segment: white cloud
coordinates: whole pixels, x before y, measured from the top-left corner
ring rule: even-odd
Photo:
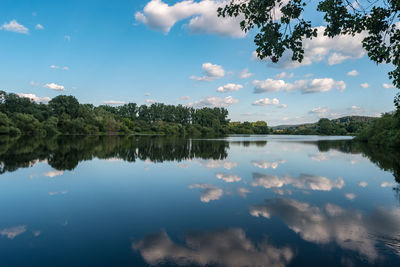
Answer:
[[[217,92],[227,92],[238,91],[243,88],[243,86],[239,84],[229,83],[223,86],[218,87]]]
[[[34,94],[29,94],[21,93],[16,94],[21,97],[28,98],[34,101],[39,103],[40,102],[46,103],[50,101],[52,99],[49,97],[39,97]]]
[[[293,91],[300,90],[303,94],[312,93],[317,93],[330,91],[334,89],[338,89],[339,91],[343,91],[346,87],[345,81],[336,81],[331,78],[320,78],[304,80],[297,80],[292,83],[287,83],[283,80],[276,80],[269,78],[263,81],[257,80],[253,80],[254,89],[254,93],[274,92],[283,91]]]
[[[347,76],[358,76],[359,74],[360,73],[356,70],[351,70],[353,71],[349,71],[347,74]]]
[[[219,179],[224,181],[228,183],[237,182],[241,181],[241,177],[238,176],[233,174],[222,173],[218,173],[217,172],[216,177]]]
[[[35,27],[36,30],[43,30],[44,28],[44,26],[40,24],[37,24]]]
[[[338,206],[328,203],[323,207],[312,206],[308,203],[285,198],[279,198],[267,202],[263,204],[250,207],[250,215],[257,217],[263,217],[268,219],[275,216],[281,220],[304,240],[318,244],[328,244],[333,242],[344,249],[351,250],[357,252],[361,255],[367,256],[368,261],[372,261],[378,258],[378,253],[375,244],[382,243],[393,249],[392,242],[393,238],[400,230],[400,209],[387,210],[382,208],[377,208],[373,210],[371,214],[364,216],[363,213],[352,210],[346,210]],[[384,221],[385,227],[381,226]]]
[[[396,87],[392,84],[384,83],[382,84],[383,88],[390,89],[390,88],[394,88]]]
[[[224,98],[216,97],[208,97],[199,101],[197,101],[193,103],[189,103],[188,106],[192,106],[197,108],[208,107],[227,107],[231,105],[239,102],[239,100],[235,99],[231,96],[228,96]]]
[[[190,100],[190,96],[183,96],[179,97],[179,100],[184,101]]]
[[[60,176],[64,174],[64,171],[54,170],[52,171],[46,172],[44,175],[48,177],[53,178],[57,176]]]
[[[238,78],[244,79],[248,78],[254,75],[253,73],[250,73],[248,68],[247,68],[243,69],[243,70],[239,72],[238,76],[240,77]]]
[[[161,0],[152,0],[147,3],[142,12],[135,12],[135,20],[144,24],[150,28],[167,34],[177,22],[190,18],[189,23],[185,26],[193,33],[202,33],[215,34],[223,36],[230,36],[236,38],[240,38],[245,36],[245,33],[241,30],[240,25],[241,17],[233,18],[230,17],[224,18],[217,16],[217,8],[226,5],[229,1],[211,0],[203,0],[199,2],[195,2],[192,0],[187,0],[178,2],[173,5],[169,5]]]
[[[15,20],[12,20],[8,23],[4,23],[1,27],[0,25],[0,30],[3,30],[18,33],[24,34],[28,34],[29,32],[28,28],[20,24],[14,19]]]
[[[253,102],[252,105],[257,106],[262,106],[273,105],[277,106],[281,108],[285,108],[288,106],[285,104],[280,104],[278,99],[276,98],[271,99],[267,98],[263,98],[265,99],[259,99]]]
[[[251,185],[255,187],[259,186],[263,187],[267,189],[274,188],[280,188],[287,185],[291,185],[296,188],[305,189],[309,189],[319,191],[330,191],[334,188],[341,189],[344,185],[344,180],[340,177],[333,181],[326,177],[319,176],[315,176],[303,174],[296,178],[289,176],[280,177],[273,175],[266,174],[266,175],[261,174],[257,173],[253,173],[253,180]]]
[[[65,66],[64,67],[60,67],[55,65],[51,65],[50,68],[53,69],[59,69],[67,71],[69,70],[69,67]]]
[[[314,108],[310,111],[308,112],[311,114],[315,114],[320,117],[326,116],[327,112],[328,114],[328,109],[326,108],[321,107],[317,107],[315,108]]]
[[[152,99],[147,99],[144,101],[148,104],[153,104],[157,102],[156,100]]]
[[[57,83],[48,83],[44,85],[44,87],[52,90],[59,91],[64,91],[66,90],[64,86],[56,84]]]
[[[309,39],[303,40],[303,47],[305,51],[302,63],[292,60],[292,52],[288,50],[284,52],[284,53],[277,63],[272,63],[270,59],[265,59],[269,65],[273,67],[286,69],[291,68],[297,68],[301,66],[305,66],[322,61],[326,61],[328,65],[333,65],[341,63],[346,60],[353,59],[357,59],[361,58],[365,55],[365,51],[362,47],[362,41],[365,36],[365,33],[358,34],[354,36],[348,35],[342,35],[332,38],[323,35],[325,27],[321,26],[317,27],[318,33],[318,38]],[[258,59],[256,52],[253,52],[252,57],[254,59]]]
[[[275,75],[274,78],[277,79],[289,78],[293,78],[294,77],[294,73],[281,72],[281,73]]]
[[[218,200],[223,194],[223,190],[213,185],[209,184],[194,184],[189,186],[190,189],[197,188],[203,189],[201,194],[200,199],[201,201],[207,203],[213,200]]]
[[[368,88],[371,86],[367,83],[364,83],[360,84],[360,87],[366,89],[364,88]]]
[[[10,239],[13,239],[19,235],[25,232],[26,232],[27,226],[25,225],[20,225],[22,226],[17,226],[9,228],[7,228],[0,230],[0,234],[1,236],[5,236]]]
[[[265,241],[255,243],[247,237],[245,232],[239,228],[232,228],[205,232],[191,231],[183,238],[187,244],[179,244],[170,239],[165,231],[150,234],[146,236],[132,245],[133,250],[139,251],[145,262],[150,265],[154,266],[166,263],[176,266],[228,266],[237,267],[248,266],[271,267],[283,267],[288,265],[295,255],[292,249],[288,247],[277,248],[269,244]]]
[[[225,72],[222,66],[214,64],[208,62],[202,64],[202,68],[204,73],[204,76],[201,77],[197,76],[191,76],[190,79],[198,81],[212,81],[221,78],[225,75]]]
[[[103,102],[104,104],[113,105],[122,105],[126,103],[127,102],[122,101],[112,100],[108,100]]]
[[[301,87],[300,90],[304,93],[311,93],[326,92],[331,90],[335,88],[339,90],[339,91],[343,91],[346,87],[346,85],[344,81],[336,81],[330,78],[323,78],[321,79],[314,79],[309,82],[305,87]]]
[[[262,81],[258,80],[254,80],[253,83],[253,84],[255,87],[254,91],[255,93],[270,92],[275,92],[279,91],[284,90],[287,85],[284,80],[276,80],[268,78],[268,79]]]

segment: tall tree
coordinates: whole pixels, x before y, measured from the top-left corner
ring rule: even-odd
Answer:
[[[322,12],[326,23],[324,35],[330,37],[345,35],[365,34],[362,44],[370,59],[376,63],[391,63],[395,68],[389,72],[389,76],[395,86],[400,89],[400,0],[320,0],[317,7],[317,11]],[[305,9],[312,8],[310,0],[231,0],[230,4],[218,9],[218,16],[244,17],[240,24],[242,30],[246,32],[256,27],[259,31],[255,36],[254,41],[257,47],[256,51],[259,58],[270,58],[272,62],[278,62],[286,50],[292,50],[292,60],[302,62],[304,55],[303,40],[317,37],[318,33],[311,20],[305,19]],[[400,110],[400,92],[395,98],[396,107]]]

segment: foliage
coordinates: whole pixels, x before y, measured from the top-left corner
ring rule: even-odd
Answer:
[[[400,148],[400,112],[399,110],[395,112],[383,114],[383,116],[375,121],[365,129],[357,136],[357,140],[371,144],[386,147],[391,147]]]
[[[330,37],[345,35],[365,34],[362,44],[370,59],[376,63],[391,63],[395,69],[389,73],[389,77],[397,88],[400,88],[400,0],[358,0],[354,1],[346,0],[319,0],[317,11],[322,12],[326,23],[324,35]],[[317,37],[318,33],[316,28],[312,25],[312,21],[306,19],[305,9],[310,5],[310,0],[231,0],[231,2],[223,8],[218,8],[218,16],[244,17],[240,24],[242,30],[246,32],[256,27],[259,31],[253,39],[257,47],[256,52],[261,59],[270,58],[272,62],[278,62],[286,50],[292,50],[292,61],[302,62],[304,55],[303,40]],[[395,100],[396,106],[400,109],[400,93]]]
[[[26,98],[22,98],[15,94],[0,91],[0,134],[16,135],[20,134],[34,136],[51,136],[59,134],[77,135],[82,134],[105,134],[109,135],[124,134],[153,134],[166,135],[215,136],[233,133],[268,133],[269,129],[266,122],[257,122],[249,127],[235,126],[229,125],[228,112],[225,108],[205,108],[197,109],[180,105],[175,106],[156,103],[149,106],[132,103],[116,106],[101,105],[97,107],[90,104],[80,104],[75,97],[62,95],[53,98],[48,105],[36,103]]]
[[[347,116],[342,118],[334,119],[330,120],[326,118],[322,118],[316,123],[312,123],[299,125],[285,126],[285,125],[273,127],[273,132],[279,134],[289,134],[312,135],[356,135],[360,132],[376,119],[372,117],[358,116]]]

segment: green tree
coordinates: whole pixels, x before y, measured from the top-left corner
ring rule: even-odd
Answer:
[[[41,133],[42,129],[41,127],[41,123],[33,116],[29,114],[15,113],[12,119],[18,129],[19,128],[21,132],[27,135],[33,135]]]
[[[80,106],[78,100],[73,96],[59,95],[54,98],[50,101],[49,102],[49,106],[51,110],[56,116],[60,116],[64,113],[68,115],[73,119],[78,117],[79,114],[79,110]]]
[[[8,134],[10,129],[9,128],[11,122],[10,121],[6,114],[0,112],[0,134]]]
[[[326,118],[323,118],[319,120],[318,125],[318,132],[321,134],[326,135],[330,135],[335,134],[335,126],[330,120]]]
[[[389,77],[397,88],[400,88],[400,26],[399,22],[400,0],[359,0],[355,1],[345,0],[319,0],[317,11],[322,12],[326,25],[323,35],[330,37],[342,35],[354,35],[363,32],[365,35],[362,44],[370,59],[377,63],[391,63],[395,68],[389,73]],[[314,9],[313,1],[305,0],[231,0],[230,4],[218,9],[218,15],[234,17],[242,16],[243,20],[239,23],[245,33],[254,28],[258,28],[258,33],[254,36],[254,41],[257,47],[256,52],[261,59],[270,58],[272,62],[278,62],[286,50],[292,50],[292,60],[302,62],[304,55],[303,40],[317,37],[318,33],[311,21],[306,19],[305,9]],[[400,94],[396,94],[395,105],[400,109]]]

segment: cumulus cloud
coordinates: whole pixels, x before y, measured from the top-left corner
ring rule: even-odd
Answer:
[[[287,247],[278,248],[268,244],[266,241],[256,244],[246,237],[246,233],[241,228],[233,228],[204,232],[190,231],[185,238],[185,245],[176,244],[170,238],[165,231],[151,234],[132,244],[133,250],[139,251],[146,263],[153,265],[158,265],[167,262],[177,266],[186,266],[190,265],[207,266],[211,265],[239,267],[239,266],[282,267],[287,266],[295,255],[291,248]]]
[[[386,89],[394,88],[396,87],[392,84],[384,83],[383,82],[382,87]]]
[[[223,86],[218,87],[217,92],[224,93],[222,92],[227,92],[238,91],[243,88],[243,86],[239,84],[229,83]]]
[[[248,68],[247,68],[243,69],[243,70],[239,72],[238,76],[240,77],[238,78],[244,79],[248,78],[254,75],[253,73],[250,73]]]
[[[202,189],[202,190],[200,198],[201,202],[203,202],[207,203],[213,200],[218,200],[223,194],[223,190],[213,185],[203,183],[201,184],[197,183],[199,184],[194,184],[189,186],[190,189],[198,188]]]
[[[188,0],[178,2],[173,5],[169,5],[161,0],[152,0],[144,7],[143,11],[135,13],[135,20],[144,24],[150,28],[167,34],[177,22],[190,18],[189,23],[185,26],[193,33],[202,33],[215,34],[223,36],[230,36],[236,38],[240,38],[245,36],[245,34],[240,27],[241,16],[236,18],[226,17],[228,18],[217,17],[217,8],[226,5],[229,1],[211,0],[203,0],[199,2]]]
[[[36,30],[43,30],[44,28],[44,26],[40,24],[37,24],[35,27]]]
[[[21,24],[19,24],[15,19],[13,20],[12,20],[8,23],[4,23],[1,27],[0,25],[0,30],[8,31],[23,34],[28,34],[29,32],[28,28],[27,28]]]
[[[66,91],[65,87],[61,85],[54,83],[48,83],[44,85],[44,87],[52,90],[59,91]]]
[[[359,74],[360,73],[356,70],[351,70],[353,71],[349,71],[347,74],[347,76],[358,76]]]
[[[322,35],[325,29],[324,25],[319,27],[317,27],[318,37],[311,39],[307,39],[303,41],[303,47],[305,51],[303,62],[301,63],[292,60],[292,52],[287,50],[279,60],[277,63],[273,63],[270,59],[266,59],[269,65],[273,67],[286,69],[291,68],[296,68],[313,64],[318,62],[325,61],[329,65],[333,65],[341,63],[346,60],[362,58],[365,54],[365,51],[362,46],[362,41],[365,36],[365,33],[358,34],[354,36],[348,35],[343,35],[332,38]],[[252,57],[254,59],[258,59],[256,52],[253,52]]]
[[[267,98],[263,98],[265,99],[259,99],[253,102],[252,105],[257,106],[264,106],[273,105],[277,106],[281,108],[285,108],[288,106],[285,104],[280,104],[279,100],[276,98],[271,99]]]
[[[28,98],[36,102],[41,103],[39,102],[46,103],[48,102],[52,99],[49,97],[39,97],[34,94],[17,93],[18,96],[21,97]]]
[[[235,104],[239,102],[239,100],[235,99],[231,96],[228,96],[224,98],[216,97],[207,97],[204,99],[197,101],[193,103],[189,103],[188,106],[191,106],[196,108],[209,107],[227,107],[233,104]]]
[[[274,169],[278,168],[279,164],[283,164],[286,163],[286,160],[272,161],[258,160],[254,160],[250,162],[254,165],[253,166],[260,168],[265,169],[271,168]]]
[[[361,82],[360,87],[366,89],[364,88],[369,88],[370,85],[367,83],[362,83]]]
[[[313,93],[318,93],[330,91],[336,89],[342,92],[346,87],[346,83],[343,81],[336,81],[331,78],[321,78],[302,80],[297,80],[292,83],[288,83],[283,80],[277,80],[269,78],[263,81],[257,80],[253,80],[254,89],[254,93],[276,92],[281,91],[300,91],[304,94]]]
[[[359,183],[359,186],[364,187],[365,187],[369,184],[367,182],[363,181]]]
[[[148,104],[153,104],[157,102],[155,99],[147,99],[144,101]]]
[[[223,173],[218,173],[217,172],[216,177],[219,179],[224,181],[228,183],[237,182],[241,181],[241,177],[238,176],[233,174]]]
[[[106,100],[108,101],[104,101],[103,103],[109,105],[122,105],[126,103],[127,102],[122,101],[112,100]]]
[[[344,180],[340,177],[335,180],[330,180],[329,178],[320,176],[314,176],[306,174],[303,174],[296,178],[289,176],[285,176],[281,177],[274,175],[255,173],[253,173],[253,180],[251,185],[255,187],[259,186],[263,187],[267,189],[274,188],[280,188],[287,185],[290,185],[296,188],[303,189],[309,189],[319,191],[330,191],[335,188],[340,189],[344,186]]]
[[[372,261],[378,258],[378,254],[375,245],[378,241],[382,242],[391,247],[393,238],[400,232],[400,209],[387,210],[382,208],[377,208],[370,214],[366,216],[359,212],[352,210],[346,210],[338,206],[328,203],[322,208],[314,206],[304,202],[300,202],[292,199],[274,199],[267,201],[263,204],[250,207],[250,215],[257,217],[263,217],[268,219],[274,216],[278,217],[292,230],[298,234],[304,240],[318,244],[330,244],[332,241],[344,249],[355,251],[362,255],[366,256],[368,260]]]
[[[17,226],[9,228],[2,229],[0,230],[0,234],[1,236],[5,236],[10,239],[13,239],[19,235],[25,232],[26,232],[27,226],[25,225],[19,225],[21,226]]]
[[[214,64],[207,62],[209,63],[203,63],[202,66],[204,76],[191,76],[190,79],[198,81],[212,81],[221,78],[225,75],[225,72],[222,66]]]

